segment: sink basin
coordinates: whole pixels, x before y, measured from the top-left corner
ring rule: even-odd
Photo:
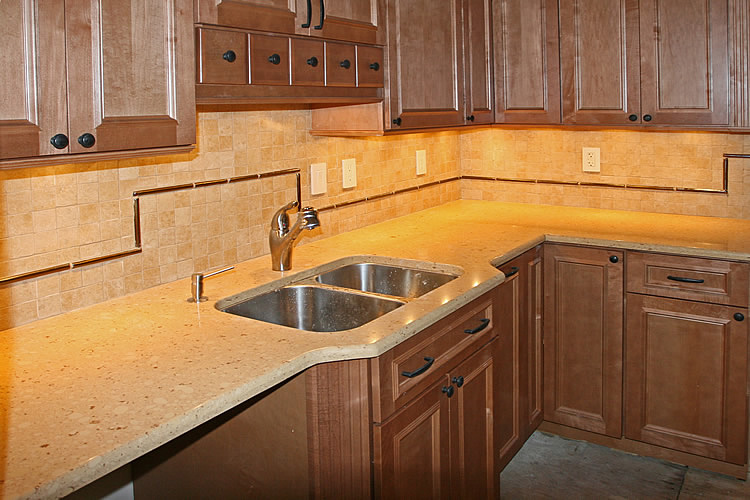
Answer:
[[[357,263],[343,266],[321,274],[315,278],[319,283],[362,291],[407,298],[416,298],[458,277],[451,274],[373,263]]]
[[[223,311],[253,319],[304,330],[319,332],[334,332],[355,328],[375,319],[405,304],[398,300],[309,285],[285,286],[277,290],[259,295],[244,301],[222,309]]]

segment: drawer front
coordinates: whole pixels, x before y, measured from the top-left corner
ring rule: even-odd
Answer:
[[[273,36],[250,34],[250,58],[251,84],[268,85],[290,85],[289,38]]]
[[[199,58],[197,66],[198,74],[198,83],[211,84],[248,84],[248,67],[247,34],[239,32],[204,29],[198,29]]]
[[[357,54],[357,87],[384,87],[383,49],[379,47],[357,46],[356,50]]]
[[[733,305],[744,307],[748,306],[748,296],[750,292],[750,265],[746,264],[719,260],[635,252],[628,252],[627,265],[627,291],[637,293],[693,300],[712,303]]]
[[[490,296],[485,296],[473,302],[419,334],[400,344],[378,358],[373,360],[374,414],[375,421],[382,421],[397,409],[402,407],[439,379],[457,363],[497,335],[493,323],[493,310]]]
[[[326,86],[350,87],[354,87],[356,83],[356,69],[355,46],[346,44],[330,42],[326,42]]]
[[[291,44],[291,57],[292,85],[317,86],[323,86],[325,83],[325,70],[324,43],[318,40],[292,39]]]

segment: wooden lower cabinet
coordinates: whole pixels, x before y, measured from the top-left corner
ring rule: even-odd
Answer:
[[[549,421],[589,431],[617,437],[621,436],[622,397],[623,281],[623,252],[600,248],[571,246],[550,244],[544,250],[544,419]]]
[[[747,349],[747,322],[737,320],[747,316],[747,308],[743,308],[628,293],[627,304],[626,378],[625,393],[625,437],[728,462],[742,464],[746,462],[747,440],[746,379],[748,358]]]

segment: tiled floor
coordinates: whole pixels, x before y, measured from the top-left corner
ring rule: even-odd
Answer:
[[[638,456],[581,441],[571,440],[536,431],[501,474],[501,498],[506,499],[737,499],[750,499],[750,483],[729,477],[660,460]]]

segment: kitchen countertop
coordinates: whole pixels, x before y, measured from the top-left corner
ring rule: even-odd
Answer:
[[[272,272],[268,255],[238,264],[236,270],[205,280],[206,303],[188,303],[189,279],[179,281],[1,332],[0,401],[0,498],[61,496],[75,490],[319,362],[377,356],[502,282],[505,277],[490,264],[507,260],[544,241],[577,243],[720,258],[750,262],[750,220],[742,220],[462,200],[296,247],[292,272]],[[217,300],[277,280],[287,281],[298,273],[352,255],[395,257],[457,266],[464,270],[460,277],[438,289],[357,329],[335,333],[303,332],[219,312],[214,306]]]

